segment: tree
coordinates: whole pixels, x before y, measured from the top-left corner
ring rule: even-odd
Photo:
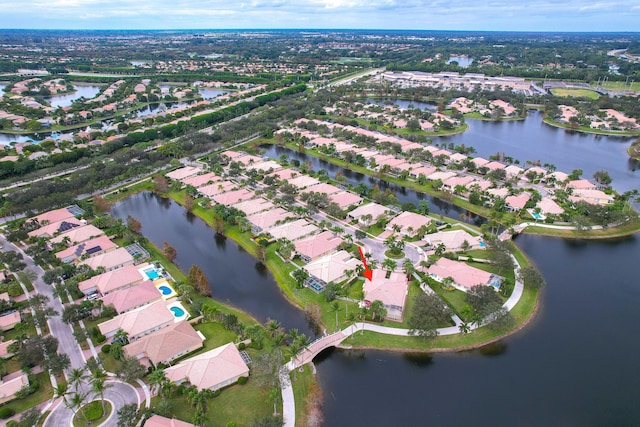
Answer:
[[[177,255],[175,248],[171,246],[168,242],[164,241],[163,244],[163,252],[165,257],[171,262],[173,262]]]
[[[187,283],[197,289],[200,294],[204,296],[211,296],[211,291],[209,283],[207,277],[199,266],[193,264],[190,268],[187,280]]]
[[[185,209],[189,212],[193,212],[192,211],[194,207],[194,200],[192,196],[188,194],[185,194],[184,197],[183,201]]]
[[[69,368],[71,364],[69,357],[66,353],[55,353],[49,355],[43,362],[42,364],[44,368],[50,371],[55,375],[60,375],[65,370]]]
[[[77,414],[79,410],[81,414],[85,420],[85,423],[89,423],[88,422],[86,415],[83,408],[88,399],[89,393],[79,392],[74,392],[68,402],[68,407],[74,411],[74,414]]]
[[[283,237],[284,238],[280,238],[276,241],[280,244],[280,249],[279,247],[278,251],[286,261],[290,259],[295,250],[295,246],[292,242],[287,239]]]
[[[440,325],[445,324],[450,320],[452,313],[449,307],[435,294],[431,294],[421,293],[416,297],[413,312],[409,320],[408,325],[410,330],[409,334],[420,336],[425,339],[437,336],[437,329]]]
[[[536,268],[532,266],[528,266],[521,269],[519,275],[519,280],[523,282],[525,286],[530,286],[538,289],[544,287],[546,283],[544,278]]]
[[[389,272],[391,272],[395,270],[397,266],[397,262],[389,258],[387,258],[383,261],[382,266],[383,268]]]
[[[124,359],[123,363],[116,369],[116,376],[120,379],[126,382],[132,382],[143,377],[145,375],[146,371],[145,367],[135,358],[128,357]]]
[[[583,173],[583,170],[581,169],[574,169],[569,176],[570,181],[571,180],[575,180],[580,179]]]
[[[298,287],[302,288],[306,279],[310,276],[309,275],[307,271],[303,269],[296,269],[292,274],[293,278],[297,281]]]
[[[101,403],[102,409],[102,414],[103,416],[105,411],[104,402],[104,392],[109,388],[114,386],[106,383],[106,374],[103,370],[99,370],[94,372],[90,380],[91,388],[92,392],[93,392],[100,396]]]
[[[110,210],[110,205],[103,197],[98,194],[97,194],[92,197],[92,198],[94,209],[95,212],[101,214],[106,212]]]
[[[382,320],[386,317],[387,313],[387,310],[384,305],[382,301],[378,300],[374,300],[370,305],[370,308],[372,315],[373,320],[378,320],[376,319]]]
[[[594,180],[598,183],[605,186],[610,186],[612,179],[607,171],[603,170],[597,170],[593,175]]]
[[[132,232],[138,234],[140,234],[142,227],[141,223],[137,219],[130,215],[128,215],[126,220],[127,228]]]
[[[131,404],[125,405],[117,411],[118,422],[117,420],[117,427],[129,427],[135,425],[135,421],[138,416],[138,409],[137,404],[133,403]]]
[[[156,368],[153,372],[150,373],[147,377],[150,387],[151,393],[162,390],[162,386],[168,381],[163,369]]]
[[[156,174],[153,178],[153,183],[154,191],[161,193],[166,193],[168,190],[169,185],[167,180],[164,176],[160,174]]]

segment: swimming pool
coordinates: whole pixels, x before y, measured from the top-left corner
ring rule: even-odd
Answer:
[[[163,295],[169,295],[173,292],[172,289],[167,286],[161,285],[163,286],[159,286],[158,289],[162,294]]]
[[[532,211],[531,214],[535,219],[543,219],[544,217],[540,214],[534,211]]]
[[[144,272],[150,280],[154,280],[158,278],[159,276],[158,272],[154,269],[152,268],[150,269],[144,270]]]
[[[170,310],[174,315],[176,318],[181,317],[185,315],[185,311],[181,308],[176,306],[172,306],[171,305]]]
[[[486,246],[487,245],[483,242],[479,242],[479,246],[482,248],[485,248]]]

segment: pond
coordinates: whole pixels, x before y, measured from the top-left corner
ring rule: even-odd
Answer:
[[[74,85],[75,92],[67,94],[57,95],[52,96],[43,98],[52,105],[51,106],[55,108],[60,107],[65,107],[69,106],[76,100],[82,97],[86,99],[90,99],[95,97],[99,92],[102,88],[100,86],[92,85]]]
[[[515,241],[534,262],[546,278],[547,286],[542,293],[540,310],[533,322],[516,335],[480,350],[451,354],[418,355],[378,351],[331,351],[316,357],[317,377],[323,389],[325,425],[410,426],[424,425],[455,426],[465,425],[526,426],[555,425],[583,426],[612,425],[636,425],[640,417],[640,369],[636,360],[640,345],[637,335],[640,313],[636,305],[640,298],[640,286],[634,266],[640,247],[640,239],[634,237],[613,241],[575,241],[524,235]]]
[[[221,95],[229,93],[229,91],[225,90],[210,88],[198,88],[198,91],[203,98],[204,99],[212,99],[217,97]]]
[[[474,58],[463,55],[464,56],[454,55],[450,55],[449,58],[446,63],[449,64],[454,63],[452,62],[457,62],[459,67],[464,68],[468,68],[473,62]]]
[[[201,219],[189,213],[181,206],[169,199],[163,199],[149,192],[143,192],[117,203],[110,212],[114,217],[125,219],[129,214],[142,223],[142,233],[157,247],[162,248],[165,241],[176,249],[177,256],[174,262],[186,275],[193,264],[198,265],[207,276],[211,289],[212,297],[221,302],[240,308],[253,316],[263,323],[270,319],[278,320],[289,329],[298,328],[300,332],[313,337],[316,331],[308,322],[305,314],[287,301],[270,272],[251,255],[244,250],[232,240],[219,235]]]
[[[436,104],[418,101],[404,100],[400,99],[382,98],[366,98],[365,101],[367,103],[375,104],[383,106],[397,105],[400,110],[408,109],[411,105],[414,108],[418,108],[422,110],[427,110],[434,111],[438,108]]]

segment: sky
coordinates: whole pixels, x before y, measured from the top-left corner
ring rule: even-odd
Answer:
[[[21,0],[0,0],[0,28],[57,29],[276,29],[283,28],[306,29],[395,29],[428,30],[551,31],[640,31],[640,0],[370,0]]]

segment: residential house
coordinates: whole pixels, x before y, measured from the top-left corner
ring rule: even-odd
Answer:
[[[65,263],[71,263],[84,257],[92,257],[115,250],[117,247],[107,236],[103,235],[70,247],[64,250],[57,252],[55,255],[58,259]]]
[[[0,404],[7,402],[15,398],[16,393],[24,387],[29,386],[29,380],[27,374],[22,372],[23,371],[19,371],[8,375],[0,379]]]
[[[411,237],[415,235],[422,226],[428,227],[431,223],[431,218],[418,214],[412,212],[404,211],[389,222],[386,227],[387,230],[394,231],[399,228],[400,233]]]
[[[17,340],[7,340],[9,341],[4,341],[0,342],[0,358],[7,359],[13,356],[15,354],[9,351],[9,347],[13,344],[17,342]]]
[[[121,314],[149,304],[162,299],[162,295],[151,280],[147,280],[139,284],[117,290],[106,295],[101,298],[104,306],[112,306],[118,314]]]
[[[558,215],[563,213],[564,209],[558,205],[555,201],[548,197],[543,197],[540,202],[537,203],[536,207],[539,208],[541,213],[545,215],[551,214]]]
[[[391,320],[402,321],[404,309],[409,287],[407,277],[404,273],[396,272],[391,272],[387,278],[387,272],[381,269],[374,269],[372,275],[372,281],[365,280],[363,287],[364,296],[365,300],[372,302],[379,299],[383,304],[387,311],[386,318]]]
[[[70,244],[76,244],[81,243],[94,238],[105,235],[105,233],[100,229],[99,229],[91,224],[73,228],[66,232],[59,234],[48,242],[55,244],[62,243],[66,241]]]
[[[256,196],[255,192],[253,191],[242,188],[237,190],[231,191],[213,196],[212,200],[219,204],[223,205],[228,206],[234,205],[243,201],[249,200],[255,198]]]
[[[529,192],[523,192],[517,195],[508,196],[505,198],[506,206],[507,210],[513,212],[524,209],[531,196]]]
[[[274,239],[285,238],[290,241],[293,242],[318,231],[318,227],[304,219],[299,219],[292,222],[288,222],[278,226],[271,228],[266,232]]]
[[[222,179],[215,174],[215,173],[211,172],[203,174],[192,176],[181,180],[184,185],[189,185],[198,188],[208,184],[211,184],[221,180]]]
[[[171,367],[165,369],[165,374],[168,379],[178,384],[187,383],[193,385],[199,390],[209,389],[214,391],[226,386],[233,384],[241,377],[248,377],[249,373],[249,369],[235,345],[230,343],[209,351],[187,359]]]
[[[463,250],[465,240],[469,244],[469,249],[477,249],[482,248],[480,240],[478,237],[473,236],[464,230],[454,230],[452,231],[443,231],[425,235],[425,239],[432,248],[437,248],[441,243],[446,249],[446,251],[453,252],[457,252]]]
[[[123,347],[124,352],[127,357],[133,357],[144,362],[150,362],[156,367],[160,363],[167,365],[173,361],[202,347],[205,339],[203,335],[194,329],[190,322],[181,321],[142,337],[136,341],[129,344]]]
[[[458,289],[466,292],[474,286],[483,285],[490,285],[499,288],[502,277],[468,265],[462,262],[450,260],[444,257],[439,259],[427,269],[422,268],[423,272],[433,279],[439,282],[443,282],[446,278],[451,278],[453,281],[452,285]]]
[[[361,261],[353,258],[351,254],[345,251],[340,251],[335,253],[324,256],[306,265],[304,269],[309,273],[310,277],[305,281],[305,285],[309,287],[316,292],[322,292],[327,284],[331,282],[339,283],[347,278],[347,271],[351,270],[355,272],[356,267],[360,265]]]
[[[187,178],[197,175],[201,170],[200,168],[191,166],[186,166],[181,168],[180,168],[166,174],[166,178],[167,177],[173,180],[182,181]]]
[[[297,241],[294,243],[296,252],[304,262],[308,263],[321,257],[336,251],[338,247],[343,241],[342,239],[338,237],[330,231],[324,231],[324,232],[307,237]]]
[[[148,418],[144,424],[144,427],[195,427],[193,424],[175,419],[168,418],[158,415],[153,415],[152,417]]]
[[[169,309],[164,301],[159,301],[119,315],[98,325],[100,332],[108,338],[113,337],[120,329],[128,334],[129,341],[133,342],[142,337],[156,331],[174,324],[175,317]]]
[[[97,292],[103,296],[115,291],[142,283],[147,277],[141,271],[147,264],[138,266],[130,265],[94,276],[79,283],[79,290],[86,295],[90,295]]]
[[[615,203],[613,197],[607,194],[600,190],[590,189],[577,189],[573,191],[573,195],[569,196],[569,200],[573,202],[583,202],[591,204],[604,205]]]
[[[256,199],[241,201],[240,203],[233,205],[233,207],[243,212],[248,216],[254,215],[254,214],[270,210],[276,207],[271,201],[261,198],[256,198]]]
[[[66,232],[74,228],[83,226],[85,223],[73,217],[61,221],[50,223],[28,233],[29,237],[39,237],[50,238],[56,236],[57,234]]]
[[[379,204],[375,203],[370,203],[360,206],[353,210],[348,213],[348,217],[353,220],[357,220],[358,222],[362,222],[362,217],[366,215],[371,215],[371,221],[374,222],[382,215],[386,215],[389,208]]]
[[[252,227],[252,233],[257,234],[277,226],[297,216],[279,207],[274,209],[249,216],[246,217]]]
[[[111,271],[126,266],[134,264],[134,257],[124,248],[119,248],[112,251],[100,254],[87,259],[77,264],[80,266],[85,265],[95,270],[99,267],[103,267],[107,271]]]
[[[0,331],[7,331],[13,329],[15,325],[21,322],[20,312],[16,310],[11,311],[2,313],[0,316]]]
[[[330,195],[329,198],[330,202],[335,203],[342,209],[346,209],[352,206],[360,205],[364,199],[356,194],[346,191],[342,191],[335,194]]]

